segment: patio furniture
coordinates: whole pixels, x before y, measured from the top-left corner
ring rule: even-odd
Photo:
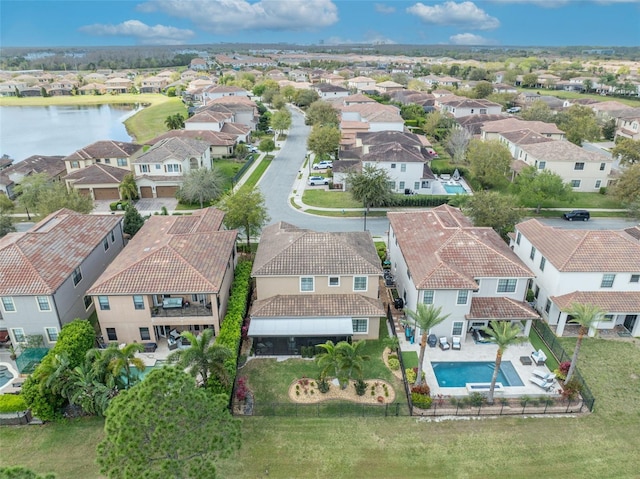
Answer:
[[[149,342],[147,343],[143,343],[145,353],[152,353],[156,351],[157,347],[157,343],[153,342]]]
[[[183,306],[183,298],[181,297],[177,297],[175,298],[165,298],[163,299],[163,303],[162,305],[163,309],[171,309],[182,308]]]
[[[531,356],[534,362],[537,366],[543,366],[545,363],[547,359],[546,355],[540,348],[539,350],[532,353]]]
[[[446,337],[440,337],[439,340],[439,345],[442,350],[446,350],[450,349],[451,346]]]
[[[452,339],[452,349],[457,350],[461,350],[461,337],[459,336],[453,336]]]
[[[441,180],[447,181],[451,179],[451,175],[449,174],[441,174],[440,176]]]
[[[537,377],[546,381],[551,381],[556,378],[555,374],[551,372],[547,372],[539,369],[535,369],[532,371],[532,375]]]
[[[519,358],[522,365],[532,365],[532,361],[530,357],[528,356],[520,356],[520,358]]]
[[[173,337],[169,337],[168,340],[168,349],[170,350],[174,350],[178,348],[178,343]]]
[[[430,334],[427,339],[427,343],[431,348],[435,348],[437,344],[438,340],[436,335],[434,334]]]
[[[552,388],[553,384],[553,380],[549,381],[543,379],[536,376],[531,376],[529,379],[530,382],[538,386],[546,391],[548,391]]]

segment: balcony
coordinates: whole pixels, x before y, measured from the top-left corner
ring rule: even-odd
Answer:
[[[195,304],[184,302],[182,306],[174,307],[176,306],[167,307],[159,306],[152,308],[151,313],[152,318],[160,318],[169,317],[173,318],[196,317],[213,317],[213,313],[211,309],[211,304],[203,305],[199,303]]]

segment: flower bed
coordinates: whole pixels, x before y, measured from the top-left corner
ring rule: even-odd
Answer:
[[[365,381],[367,385],[364,396],[357,395],[355,386],[356,381],[350,380],[346,389],[341,389],[336,380],[328,380],[329,390],[325,393],[320,392],[317,380],[306,378],[302,378],[292,382],[288,392],[290,400],[297,403],[316,403],[328,400],[343,400],[365,404],[386,404],[393,403],[395,399],[395,392],[391,384],[383,380],[377,379]]]

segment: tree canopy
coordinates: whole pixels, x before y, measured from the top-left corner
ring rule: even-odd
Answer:
[[[165,124],[169,130],[183,129],[185,125],[185,119],[183,115],[179,113],[175,113],[177,114],[169,115],[165,120]]]
[[[622,137],[618,138],[614,147],[611,151],[612,156],[619,158],[620,164],[623,165],[632,165],[640,163],[640,140],[634,140],[629,138]]]
[[[125,209],[125,212],[123,220],[123,232],[129,235],[134,236],[139,230],[143,225],[145,220],[140,214],[134,205],[128,204]]]
[[[541,171],[537,170],[534,166],[528,166],[522,170],[515,180],[512,186],[512,190],[518,195],[522,204],[526,206],[533,206],[539,212],[543,202],[550,199],[556,199],[560,200],[568,198],[572,195],[572,190],[570,185],[564,183],[561,177],[557,174],[545,169]]]
[[[339,120],[338,111],[328,102],[319,100],[312,103],[306,111],[305,122],[306,125],[339,125]]]
[[[259,235],[262,227],[270,221],[266,206],[264,197],[259,189],[242,187],[237,192],[228,194],[224,196],[220,204],[220,209],[226,213],[223,222],[228,229],[239,229],[243,231],[247,240],[247,248],[250,249],[250,237]]]
[[[119,190],[121,195],[123,199],[128,200],[133,200],[138,197],[138,193],[137,186],[133,173],[130,173],[125,176],[119,186]]]
[[[101,473],[112,479],[137,479],[142,477],[151,479],[180,478],[214,479],[216,475],[215,463],[218,459],[228,457],[240,446],[240,426],[238,421],[232,417],[222,396],[211,396],[204,390],[197,387],[193,378],[172,366],[152,370],[145,380],[114,398],[107,411],[104,440],[97,446],[97,459]]]
[[[287,109],[283,107],[271,115],[270,123],[273,129],[277,132],[281,132],[290,128],[292,123],[292,119],[291,114]]]
[[[203,208],[205,204],[217,199],[223,192],[224,178],[217,168],[208,169],[208,168],[201,167],[192,170],[183,177],[183,181],[177,196],[182,200],[190,203],[197,202],[200,204],[200,208]]]
[[[520,209],[515,206],[517,202],[516,198],[493,191],[478,191],[474,195],[469,197],[465,203],[463,208],[464,214],[471,218],[475,226],[483,226],[490,227],[496,231],[500,236],[506,239],[509,232],[513,231],[515,225],[520,221],[522,217]]]
[[[467,160],[470,165],[471,172],[476,180],[484,187],[499,187],[507,184],[509,180],[509,174],[512,161],[512,157],[507,147],[496,140],[484,141],[474,139],[469,142],[467,153]]]
[[[637,218],[640,217],[640,163],[636,163],[624,169],[620,178],[614,186],[609,190],[611,194],[628,208],[631,215]]]
[[[308,149],[314,153],[318,158],[322,159],[335,154],[339,148],[341,133],[339,129],[334,125],[314,125],[307,141]]]
[[[67,208],[80,213],[88,213],[92,211],[94,207],[93,201],[90,196],[82,195],[75,189],[68,190],[65,184],[61,182],[52,182],[46,173],[40,173],[24,177],[15,190],[19,197],[18,202],[24,207],[40,216],[45,216],[62,208]]]
[[[362,203],[365,208],[387,206],[393,203],[392,191],[389,183],[391,180],[386,170],[374,166],[366,163],[362,168],[362,172],[352,172],[347,175],[348,190],[354,199]]]
[[[580,105],[573,105],[568,109],[556,115],[554,121],[561,130],[565,131],[567,139],[580,147],[584,141],[593,141],[599,139],[601,135],[601,130],[596,120],[594,111],[590,108]]]

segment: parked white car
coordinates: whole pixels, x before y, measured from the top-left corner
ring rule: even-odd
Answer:
[[[329,183],[329,179],[321,176],[310,176],[308,180],[308,184],[311,186],[320,185],[328,185]]]
[[[313,164],[313,169],[315,170],[319,170],[323,169],[332,168],[333,164],[333,162],[331,161],[321,161],[321,162]]]

